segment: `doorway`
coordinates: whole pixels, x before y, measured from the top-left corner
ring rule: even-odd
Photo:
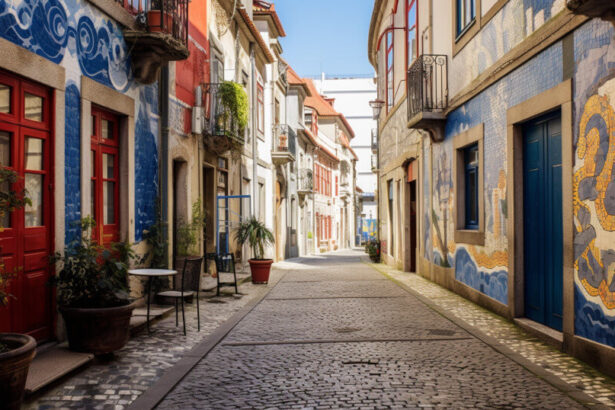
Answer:
[[[523,125],[523,184],[524,202],[523,206],[524,218],[524,292],[525,315],[530,319],[560,331],[562,330],[563,294],[563,236],[562,213],[562,150],[561,139],[562,135],[561,116],[559,111],[539,118]]]
[[[407,215],[405,230],[406,230],[405,247],[404,270],[408,272],[416,272],[416,261],[417,239],[417,205],[416,180],[413,180],[407,183],[406,205],[405,207]]]
[[[280,181],[276,181],[275,206],[275,238],[276,260],[277,261],[283,260],[284,251],[284,247],[282,243],[282,213],[282,185]]]
[[[0,71],[0,165],[15,172],[19,178],[11,188],[18,192],[25,188],[32,203],[7,215],[2,220],[3,229],[0,233],[0,255],[7,271],[15,271],[15,275],[11,280],[7,291],[15,297],[10,299],[8,306],[0,308],[0,332],[15,332],[28,334],[40,341],[51,338],[53,334],[52,326],[55,308],[51,288],[48,284],[51,272],[48,256],[53,250],[53,156],[54,146],[51,131],[51,92],[47,88]],[[8,184],[1,189],[9,189]]]

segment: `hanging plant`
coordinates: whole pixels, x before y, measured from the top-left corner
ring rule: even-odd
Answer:
[[[248,112],[249,106],[247,93],[245,91],[242,86],[237,83],[230,81],[223,81],[219,87],[219,92],[222,105],[228,110],[232,118],[238,127],[241,134],[248,124]]]

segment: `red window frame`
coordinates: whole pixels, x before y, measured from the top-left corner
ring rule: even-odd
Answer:
[[[419,19],[418,10],[418,0],[407,0],[406,7],[405,22],[406,30],[406,66],[409,67],[414,61],[418,57],[419,45],[417,33],[418,29],[418,23]],[[413,32],[414,36],[415,43],[414,58],[411,58],[412,52],[411,39],[411,32]],[[414,24],[410,26],[411,21],[411,17],[414,17]]]
[[[385,53],[386,75],[386,98],[387,114],[394,103],[394,36],[393,29],[390,29],[385,36],[386,42]]]
[[[91,178],[91,189],[93,194],[92,203],[92,216],[96,222],[93,232],[93,237],[99,244],[108,245],[113,242],[119,241],[120,221],[120,201],[119,194],[120,190],[119,167],[120,162],[119,143],[119,130],[120,116],[110,111],[93,105],[91,110],[92,122],[91,151],[93,155]],[[114,210],[113,221],[109,224],[104,223],[104,182],[114,182],[114,197],[113,202]],[[103,178],[103,154],[111,155],[114,159],[113,174],[112,178]],[[102,119],[112,122],[112,138],[102,138]]]
[[[257,85],[257,128],[259,132],[264,132],[264,92],[263,87],[259,82]]]
[[[339,196],[339,189],[338,176],[336,176],[335,179],[335,196]]]

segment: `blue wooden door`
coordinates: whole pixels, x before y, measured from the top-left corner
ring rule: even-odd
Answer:
[[[557,113],[542,117],[527,124],[523,129],[524,147],[524,269],[525,295],[525,315],[529,318],[558,330],[562,330],[562,292],[563,271],[562,194],[561,143],[561,115]]]

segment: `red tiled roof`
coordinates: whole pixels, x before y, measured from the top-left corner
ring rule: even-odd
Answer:
[[[355,186],[355,190],[360,193],[361,193],[365,192],[358,186]]]
[[[308,97],[312,96],[311,92],[308,86],[304,80],[300,78],[296,72],[288,64],[287,62],[287,75],[288,83],[291,85],[298,85],[303,87]]]
[[[318,149],[318,150],[322,151],[328,156],[335,161],[338,162],[340,161],[338,157],[327,148],[324,145],[320,144],[314,136],[309,129],[305,128],[302,131],[306,134],[311,141]]]
[[[355,136],[354,132],[352,128],[348,122],[343,114],[337,112],[333,107],[323,96],[319,94],[312,80],[310,79],[304,79],[313,96],[306,98],[304,105],[314,108],[320,116],[338,116],[348,131],[351,139]]]
[[[247,12],[245,8],[239,8],[238,10],[246,25],[250,31],[253,36],[256,40],[264,54],[267,61],[267,63],[273,63],[275,60],[269,48],[260,34],[260,33],[254,24]]]
[[[254,15],[270,15],[273,19],[274,24],[279,33],[279,37],[285,37],[286,35],[285,31],[277,13],[275,10],[275,4],[260,0],[253,0],[253,11]]]

